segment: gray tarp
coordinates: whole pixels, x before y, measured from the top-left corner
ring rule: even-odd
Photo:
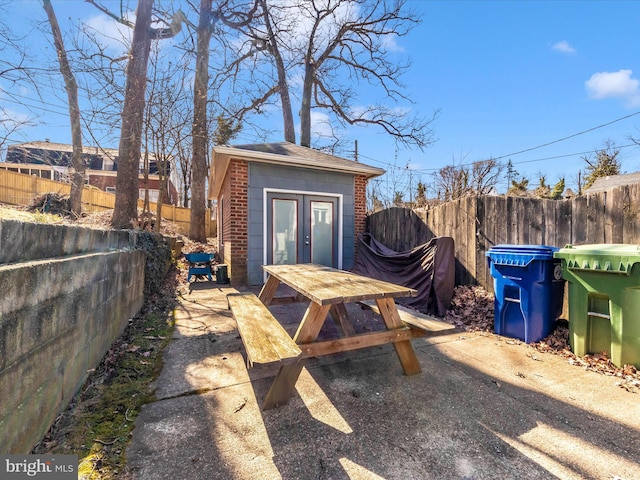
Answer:
[[[419,292],[416,297],[396,298],[397,303],[411,307],[424,313],[429,313],[438,316],[444,316],[453,296],[455,277],[455,255],[453,237],[437,237],[426,243],[407,251],[401,252],[394,251],[377,241],[370,234],[366,233],[359,236],[357,255],[353,271],[367,276],[415,289]]]

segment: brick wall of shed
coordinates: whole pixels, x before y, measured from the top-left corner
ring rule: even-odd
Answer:
[[[368,182],[365,176],[361,175],[357,175],[354,179],[354,238],[356,241],[356,249],[357,247],[357,239],[360,234],[365,232],[366,228],[366,191]]]
[[[228,273],[232,284],[237,285],[247,284],[248,223],[248,162],[239,160],[231,160],[222,188],[222,210],[221,214],[222,224],[219,241],[221,246],[220,251],[223,261],[228,267]]]

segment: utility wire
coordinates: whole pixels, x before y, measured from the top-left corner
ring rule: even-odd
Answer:
[[[538,149],[579,136],[632,117],[640,114],[640,110],[633,113],[613,120],[574,134],[533,147],[497,157],[491,158],[494,160],[499,160],[517,155]],[[588,151],[542,158],[517,162],[512,162],[515,164],[530,163],[547,160],[588,154],[592,151]],[[406,169],[406,167],[401,167],[381,161],[375,159],[359,153],[360,157],[386,166],[391,168],[402,169]],[[431,169],[418,169],[412,171],[426,174],[440,170],[440,168],[433,168]],[[625,148],[638,146],[633,144],[615,148]],[[471,166],[474,162],[458,165],[461,166]]]
[[[561,158],[571,157],[579,155],[585,155],[592,154],[594,150],[590,150],[590,151],[574,153],[548,157],[536,159],[520,161],[518,162],[513,162],[514,165],[543,161]],[[615,146],[616,151],[617,150],[632,147],[637,147],[637,144],[629,144],[627,145],[619,146]]]
[[[494,160],[498,160],[534,150],[541,148],[570,139],[575,137],[604,127],[612,124],[632,117],[640,114],[640,111],[633,113],[628,115],[597,126],[550,142],[533,147],[498,157],[493,158]]]

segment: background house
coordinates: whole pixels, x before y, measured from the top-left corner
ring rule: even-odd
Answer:
[[[587,195],[590,194],[606,191],[620,186],[635,185],[640,184],[640,171],[635,173],[607,176],[598,178],[594,181],[590,188],[584,190],[583,194]]]
[[[72,167],[72,145],[54,143],[47,141],[43,142],[32,142],[12,145],[8,147],[5,162],[0,164],[0,168],[58,181],[70,182],[69,172]],[[89,146],[83,146],[83,160],[86,168],[85,175],[85,183],[108,192],[115,193],[118,158],[118,150]],[[141,158],[139,178],[139,197],[144,199],[145,189],[148,186],[150,201],[157,201],[159,195],[160,183],[158,172],[158,164],[154,154],[149,153],[149,171],[148,184],[144,181],[144,162]],[[175,183],[172,179],[173,173],[169,167],[169,175],[168,186],[163,195],[164,203],[176,204],[178,198]]]
[[[218,234],[219,250],[223,263],[227,264],[232,283],[256,285],[263,283],[264,275],[261,267],[265,264],[317,263],[349,270],[354,265],[356,237],[365,230],[366,208],[366,189],[368,180],[386,173],[382,169],[320,152],[312,149],[285,142],[277,143],[228,146],[215,146],[212,156],[209,197],[217,202]]]

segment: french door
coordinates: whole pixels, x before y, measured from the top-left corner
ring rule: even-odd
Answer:
[[[316,195],[273,192],[269,192],[267,196],[266,235],[267,256],[266,260],[268,264],[281,264],[314,263],[338,268],[338,198]]]

